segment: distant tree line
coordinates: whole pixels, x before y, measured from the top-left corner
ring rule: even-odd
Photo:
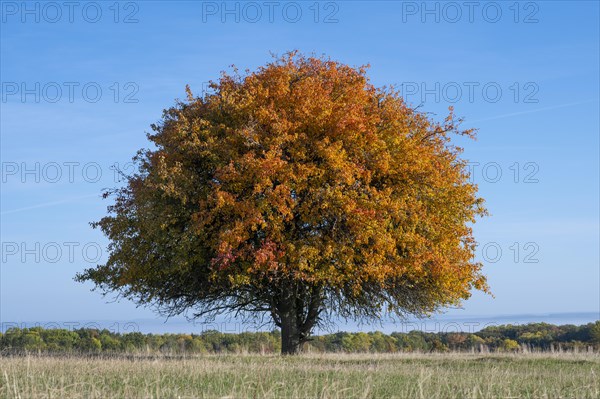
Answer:
[[[395,332],[388,334],[380,332],[342,332],[312,337],[305,349],[314,352],[363,352],[382,353],[405,352],[485,351],[500,352],[528,350],[600,350],[600,321],[583,325],[564,325],[558,326],[545,323],[493,326],[474,333],[412,331],[407,333]],[[144,334],[139,332],[117,333],[104,329],[45,329],[41,327],[26,328],[10,328],[4,333],[0,333],[0,353],[33,352],[62,353],[162,353],[171,354],[234,353],[277,353],[281,350],[280,332],[276,330],[269,332],[222,333],[212,330],[197,334]]]

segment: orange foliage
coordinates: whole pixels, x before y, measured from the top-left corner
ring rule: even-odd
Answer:
[[[188,99],[165,111],[164,118],[149,138],[158,148],[138,153],[139,171],[120,192],[111,214],[97,223],[112,241],[110,262],[79,276],[138,300],[168,306],[191,306],[253,292],[255,302],[278,303],[268,295],[277,296],[277,287],[300,285],[319,288],[320,304],[334,306],[340,313],[375,316],[381,311],[425,313],[468,297],[472,288],[487,290],[480,264],[473,260],[475,245],[470,224],[486,212],[466,171],[466,161],[460,158],[460,149],[450,143],[450,133],[473,136],[474,130],[460,130],[452,111],[442,123],[436,123],[426,115],[410,108],[394,90],[376,88],[369,82],[365,67],[355,68],[327,59],[307,58],[292,52],[253,72],[225,74],[210,86],[215,91],[197,99],[188,88]],[[187,296],[195,300],[179,302]]]

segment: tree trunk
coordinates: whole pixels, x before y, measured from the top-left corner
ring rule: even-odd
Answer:
[[[279,299],[273,316],[276,324],[281,328],[281,355],[293,355],[299,353],[307,340],[312,329],[317,321],[320,312],[321,300],[320,289],[316,287],[304,289],[292,285],[283,291]]]
[[[301,340],[300,333],[297,323],[296,312],[289,312],[289,313],[281,315],[281,355],[291,355],[298,354],[300,351]]]

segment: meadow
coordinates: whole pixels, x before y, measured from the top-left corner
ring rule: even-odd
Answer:
[[[341,354],[303,354],[296,357],[273,355],[242,354],[177,356],[155,355],[104,356],[42,355],[7,356],[0,357],[0,398],[288,398],[596,398],[600,397],[600,355],[596,353],[489,353],[449,353]]]

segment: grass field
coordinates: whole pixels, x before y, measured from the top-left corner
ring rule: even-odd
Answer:
[[[29,356],[0,358],[0,398],[7,398],[178,398],[412,398],[600,398],[600,355],[563,353],[551,354],[454,354],[391,354],[387,355],[355,354],[308,354],[295,357],[281,357],[274,355],[212,355],[182,358],[154,357],[106,358]]]

